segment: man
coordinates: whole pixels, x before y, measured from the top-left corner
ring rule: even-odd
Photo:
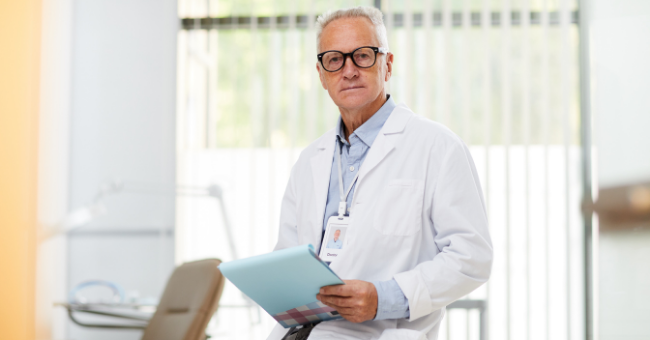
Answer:
[[[340,240],[339,239],[341,233],[340,229],[335,230],[335,231],[333,240],[330,240],[327,245],[327,248],[332,249],[342,249],[342,245],[343,245],[342,241]]]
[[[331,218],[347,221],[346,244],[339,256],[331,262],[330,268],[345,281],[344,285],[322,287],[316,299],[335,309],[345,320],[326,321],[292,334],[278,325],[268,339],[380,339],[436,339],[446,305],[466,295],[487,281],[491,270],[492,250],[483,198],[476,170],[468,149],[458,137],[445,127],[415,114],[404,105],[397,106],[385,89],[385,83],[391,78],[394,56],[388,50],[387,36],[381,12],[373,8],[360,7],[326,13],[317,19],[318,71],[322,85],[341,112],[337,127],[316,140],[302,152],[292,171],[282,204],[279,237],[275,250],[311,243],[317,248],[321,247],[324,230],[329,227]]]

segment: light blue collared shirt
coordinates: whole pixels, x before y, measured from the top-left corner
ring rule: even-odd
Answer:
[[[341,162],[343,187],[346,192],[355,177],[367,155],[369,150],[381,129],[396,106],[389,94],[388,99],[379,110],[349,136],[350,143],[345,138],[342,119],[339,117],[336,128],[336,141],[341,148]],[[378,306],[375,320],[408,318],[410,314],[407,299],[395,280],[393,279],[388,281],[372,282],[375,286],[378,294]],[[334,153],[331,171],[327,201],[323,223],[323,233],[326,229],[328,218],[338,214],[338,206],[340,201],[337,157]],[[356,186],[355,181],[346,200],[348,212],[350,207]]]
[[[337,239],[339,240],[330,240],[327,245],[326,248],[331,249],[342,249],[342,247],[343,243],[341,239]]]

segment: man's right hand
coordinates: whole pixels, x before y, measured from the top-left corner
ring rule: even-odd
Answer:
[[[326,305],[336,309],[339,314],[347,320],[351,322],[358,323],[374,319],[377,313],[378,297],[375,285],[367,281],[355,280],[344,280],[345,285],[337,285],[322,287],[316,298]]]

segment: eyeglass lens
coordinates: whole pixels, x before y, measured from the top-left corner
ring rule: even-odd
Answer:
[[[353,52],[352,58],[354,63],[359,67],[365,68],[370,67],[374,64],[375,60],[375,53],[373,49],[369,48],[361,48]],[[340,52],[332,51],[324,54],[322,58],[322,62],[325,69],[329,71],[335,71],[343,67],[345,60],[345,56]]]

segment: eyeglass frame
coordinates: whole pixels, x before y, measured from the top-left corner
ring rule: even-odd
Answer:
[[[373,67],[376,63],[377,57],[378,53],[388,54],[388,48],[383,47],[365,46],[361,46],[349,53],[344,53],[340,51],[336,50],[330,50],[322,52],[317,55],[319,61],[324,70],[328,72],[336,72],[340,70],[344,67],[349,55],[354,65],[360,68],[368,68]],[[363,48],[368,48],[372,49],[375,53],[375,57],[372,65],[364,67],[357,64],[352,55],[358,50]],[[332,71],[326,69],[323,63],[322,57],[328,52],[337,52],[343,55],[343,62],[340,68]]]

